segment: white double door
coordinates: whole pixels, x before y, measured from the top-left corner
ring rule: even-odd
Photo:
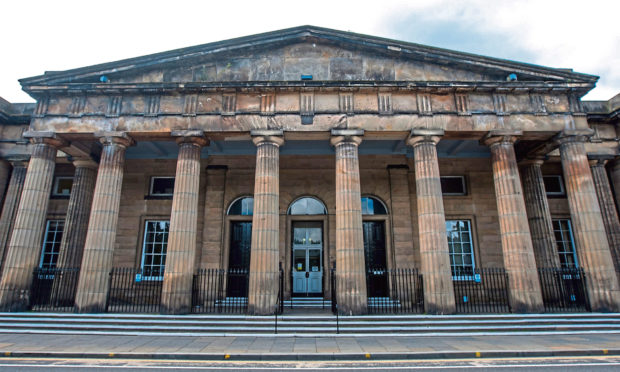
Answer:
[[[323,264],[322,266],[322,228],[309,223],[295,225],[293,229],[293,265],[292,269],[293,285],[293,295],[322,294]]]

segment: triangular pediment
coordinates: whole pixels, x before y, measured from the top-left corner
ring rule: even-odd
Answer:
[[[598,77],[574,72],[564,69],[557,69],[457,52],[410,43],[311,26],[304,26],[207,44],[124,60],[59,72],[50,72],[43,75],[20,80],[25,90],[34,85],[54,85],[72,83],[98,83],[102,82],[127,83],[285,81],[298,81],[303,78],[321,81],[455,81],[473,82],[505,81],[510,74],[515,74],[520,81],[542,81],[594,83]]]

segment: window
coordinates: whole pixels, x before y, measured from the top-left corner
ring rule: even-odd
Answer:
[[[310,197],[304,197],[298,199],[294,202],[290,206],[288,214],[293,215],[322,215],[327,214],[325,206],[318,200],[314,198]]]
[[[543,176],[543,180],[545,188],[546,194],[550,196],[561,196],[565,195],[565,190],[563,181],[562,176],[558,175],[551,175],[547,176]]]
[[[571,221],[568,219],[553,219],[552,222],[555,235],[557,249],[558,251],[561,266],[565,268],[571,268],[578,267],[578,262],[573,239]]]
[[[149,194],[153,196],[172,196],[174,191],[175,177],[151,177],[150,191]]]
[[[56,267],[63,233],[64,227],[64,220],[48,220],[46,223],[46,229],[40,258],[39,267],[43,269],[52,269]]]
[[[253,197],[242,197],[235,200],[230,206],[227,215],[242,215],[249,216],[253,215]]]
[[[52,192],[52,196],[69,196],[72,188],[73,181],[73,177],[55,177]]]
[[[141,264],[143,280],[162,280],[164,273],[168,238],[169,228],[169,220],[147,220],[145,223],[145,229],[143,247],[142,260]]]
[[[362,215],[387,215],[387,209],[381,201],[376,198],[372,197],[361,197],[362,211]]]
[[[466,195],[467,191],[466,192],[465,177],[463,176],[442,176],[440,178],[442,193],[444,195]]]
[[[471,229],[471,224],[469,220],[446,220],[446,229],[449,249],[451,269],[452,270],[453,280],[462,280],[471,279],[475,265],[474,262],[473,247]]]

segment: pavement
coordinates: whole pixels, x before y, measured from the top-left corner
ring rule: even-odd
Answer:
[[[15,358],[59,358],[195,360],[227,360],[231,361],[290,360],[384,360],[482,358],[516,358],[527,357],[620,355],[620,334],[537,335],[483,336],[442,336],[424,337],[389,335],[357,337],[308,337],[190,336],[137,336],[103,335],[29,334],[17,334],[5,333],[0,335],[0,361]]]

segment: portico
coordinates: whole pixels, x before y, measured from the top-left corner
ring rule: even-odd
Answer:
[[[132,284],[158,288],[162,313],[190,313],[210,298],[196,298],[196,272],[235,269],[235,279],[226,278],[219,291],[236,302],[241,296],[250,314],[272,315],[281,299],[302,292],[293,281],[314,278],[315,295],[336,299],[341,314],[367,314],[370,298],[390,297],[395,279],[385,277],[386,295],[369,294],[368,258],[379,253],[382,270],[419,269],[424,312],[431,314],[452,314],[465,299],[457,294],[465,281],[477,282],[477,268],[504,268],[509,305],[512,312],[541,312],[546,298],[538,270],[570,264],[566,257],[577,257],[571,267],[584,269],[589,304],[594,311],[620,311],[620,290],[612,252],[617,249],[612,183],[607,182],[605,167],[591,169],[587,156],[599,153],[579,98],[594,86],[596,76],[460,54],[449,62],[447,52],[402,42],[396,59],[394,49],[379,49],[394,42],[367,36],[368,49],[354,47],[361,36],[332,30],[304,27],[247,38],[255,50],[249,54],[240,49],[239,39],[226,42],[225,52],[236,56],[227,64],[210,44],[141,58],[136,61],[89,67],[24,79],[23,88],[38,100],[27,134],[34,148],[19,194],[20,165],[15,163],[0,222],[0,239],[7,239],[0,289],[0,306],[8,310],[28,309],[34,269],[41,266],[41,247],[55,239],[48,231],[49,220],[63,220],[64,231],[53,267],[80,268],[74,303],[78,312],[106,312],[114,285],[109,272],[118,267],[139,269],[129,277]],[[70,199],[52,199],[62,172],[74,175]],[[295,201],[311,199],[321,208],[297,214],[290,212]],[[559,177],[564,194],[552,196],[545,177]],[[370,233],[364,222],[375,221],[377,244],[369,244]],[[180,69],[167,61],[171,54],[193,66]],[[72,156],[55,172],[58,151]],[[368,203],[375,203],[382,213],[373,217]],[[299,242],[294,227],[307,229]],[[430,60],[419,59],[422,52],[436,53]],[[506,81],[506,76],[516,70],[518,81]],[[432,66],[444,66],[450,73],[441,73]],[[314,76],[312,80],[301,80],[298,73]],[[263,71],[263,61],[274,68]]]

